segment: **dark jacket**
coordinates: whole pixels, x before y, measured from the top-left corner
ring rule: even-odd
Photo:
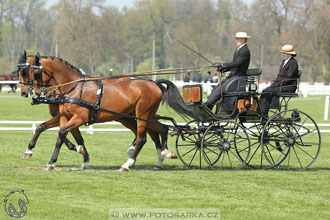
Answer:
[[[269,87],[273,88],[280,87],[282,80],[282,92],[293,92],[296,90],[297,86],[297,80],[295,80],[296,78],[298,78],[298,64],[294,57],[291,57],[290,59],[284,67],[283,68],[284,59],[280,67],[279,72],[277,77],[274,81],[272,85]],[[291,80],[289,79],[294,79],[294,80]]]
[[[245,45],[238,50],[239,51],[236,50],[233,56],[233,61],[228,63],[224,63],[223,65],[226,70],[230,70],[230,73],[228,77],[226,78],[230,78],[236,76],[246,76],[246,72],[247,72],[250,61],[250,52],[248,47],[246,43]]]
[[[213,80],[212,76],[208,74],[207,76],[206,74],[206,77],[204,81],[205,83],[209,81],[209,82],[213,82]]]
[[[190,73],[186,73],[183,80],[185,82],[189,82],[190,80]]]
[[[194,76],[193,81],[194,82],[200,82],[198,83],[202,82],[202,75],[199,73],[198,73]]]

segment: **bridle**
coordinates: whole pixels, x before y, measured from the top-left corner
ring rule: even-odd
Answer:
[[[33,79],[30,78],[29,69],[29,68],[31,64],[27,62],[25,63],[21,63],[17,64],[18,69],[17,72],[18,77],[19,81],[19,84],[27,85],[28,86],[28,90],[29,92],[33,91],[33,88],[34,84]],[[22,78],[25,79],[27,78],[27,81],[20,81],[20,77],[19,76],[21,73]]]
[[[31,65],[31,67],[33,74],[33,85],[37,86],[42,88],[42,89],[50,87],[50,86],[45,84],[43,80],[43,73],[47,75],[49,78],[50,81],[53,77],[52,75],[48,73],[46,69],[43,67],[41,62],[39,61],[40,66],[36,65]],[[34,82],[37,81],[37,83]]]
[[[39,60],[39,65],[34,65],[27,62],[25,63],[21,63],[17,64],[18,69],[17,72],[18,78],[20,79],[19,75],[21,74],[23,81],[19,80],[19,84],[22,84],[28,86],[28,91],[29,93],[33,91],[34,90],[34,86],[37,86],[41,88],[41,92],[45,94],[45,88],[51,87],[50,86],[45,84],[43,80],[43,73],[47,75],[51,79],[54,77],[46,71],[42,65],[42,64]],[[30,67],[33,73],[32,77],[31,79],[29,71]]]

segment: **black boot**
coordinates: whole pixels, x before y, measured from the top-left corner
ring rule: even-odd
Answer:
[[[212,111],[214,105],[213,105],[209,103],[204,103],[205,106],[211,111]]]

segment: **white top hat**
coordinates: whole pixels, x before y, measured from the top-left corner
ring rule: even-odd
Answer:
[[[246,32],[237,32],[235,36],[237,38],[250,38],[250,36],[248,36]]]
[[[297,54],[292,45],[284,45],[281,50],[280,52],[292,55],[296,55]]]

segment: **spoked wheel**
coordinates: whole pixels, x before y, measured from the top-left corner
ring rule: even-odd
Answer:
[[[314,120],[307,114],[298,110],[285,110],[274,115],[267,121],[262,134],[262,144],[265,157],[272,167],[280,169],[301,171],[307,169],[316,159],[319,153],[321,145],[321,137],[319,129]]]
[[[253,168],[258,169],[269,168],[269,164],[265,158],[262,149],[261,140],[261,136],[263,129],[263,125],[261,122],[261,116],[258,112],[247,111],[245,112],[240,113],[237,118],[239,119],[241,125],[243,126],[247,133],[248,133],[251,145],[251,150],[249,158],[247,159],[245,164],[250,167]],[[238,152],[238,156],[243,160],[243,158]]]
[[[232,170],[240,169],[245,163],[249,156],[250,152],[250,141],[247,133],[243,127],[239,124],[235,122],[219,122],[215,122],[215,123],[208,127],[204,134],[202,142],[202,151],[204,159],[208,163],[210,167],[217,169],[234,169]]]
[[[190,128],[191,129],[184,129],[180,131],[177,137],[176,142],[176,148],[177,154],[179,158],[183,163],[186,166],[190,168],[203,168],[208,166],[208,165],[204,160],[202,157],[201,148],[201,144],[203,133],[200,128],[198,130],[198,125],[194,123],[196,123],[196,121],[192,121],[187,124]]]

